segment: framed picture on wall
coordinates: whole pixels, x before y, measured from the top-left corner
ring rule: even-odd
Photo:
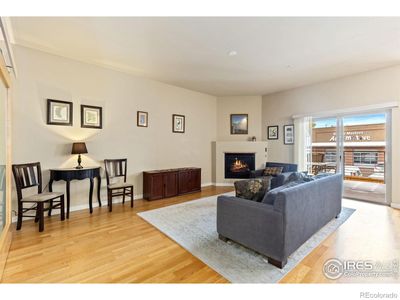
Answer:
[[[279,126],[268,126],[267,129],[267,139],[270,140],[278,140],[279,136]]]
[[[185,133],[185,117],[186,116],[182,115],[173,114],[172,119],[173,117],[172,124],[172,131],[175,133]]]
[[[294,125],[284,125],[284,144],[289,145],[294,144]]]
[[[84,128],[88,128],[101,129],[102,127],[102,107],[93,106],[85,105],[81,105],[81,127]]]
[[[73,124],[73,103],[71,102],[64,101],[51,99],[47,99],[47,124],[50,125],[55,125],[72,126]]]
[[[137,126],[140,127],[148,127],[148,112],[138,111],[137,112]]]
[[[230,116],[231,130],[231,134],[248,134],[248,114],[231,114]]]

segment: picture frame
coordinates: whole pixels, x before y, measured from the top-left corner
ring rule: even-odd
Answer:
[[[47,124],[50,125],[73,126],[73,103],[71,102],[59,100],[51,99],[47,99]]]
[[[284,125],[284,144],[286,145],[290,145],[294,144],[294,125],[292,124],[290,125]]]
[[[241,134],[248,134],[248,114],[231,114],[230,117],[230,123],[231,133],[232,135]]]
[[[279,126],[275,125],[273,126],[268,126],[267,129],[267,139],[270,140],[278,140],[279,138]]]
[[[137,111],[137,126],[140,127],[148,127],[148,112],[141,111]]]
[[[185,116],[183,115],[173,114],[172,117],[172,131],[175,133],[185,133]]]
[[[102,107],[97,106],[85,105],[81,105],[81,127],[83,128],[102,129]]]

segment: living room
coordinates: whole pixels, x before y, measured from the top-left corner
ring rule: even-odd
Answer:
[[[400,111],[399,106],[400,58],[399,53],[400,17],[207,17],[91,16],[19,16],[1,16],[2,131],[1,206],[0,279],[2,283],[352,283],[382,284],[399,282],[400,188],[396,180],[400,175],[400,137]],[[389,286],[384,293],[396,292]]]

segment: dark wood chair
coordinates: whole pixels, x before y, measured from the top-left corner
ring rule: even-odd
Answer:
[[[44,231],[44,212],[48,211],[49,216],[51,216],[51,209],[60,209],[61,221],[65,220],[65,211],[64,194],[56,192],[42,192],[42,180],[41,167],[39,162],[35,163],[21,164],[13,164],[12,169],[16,185],[18,205],[18,211],[17,230],[20,230],[22,226],[22,221],[23,217],[35,217],[35,222],[39,222],[39,232]],[[37,194],[24,197],[22,191],[23,189],[35,187],[37,185]],[[31,211],[36,211],[35,215],[25,215],[25,213]],[[24,207],[24,204],[30,205],[30,207]],[[48,207],[44,206],[48,203]]]
[[[133,207],[134,195],[134,187],[131,183],[126,183],[127,165],[127,159],[104,159],[106,176],[107,184],[107,190],[109,211],[112,212],[112,198],[118,196],[122,196],[123,203],[125,203],[125,196],[131,196],[131,207]],[[123,177],[123,182],[111,182],[119,177]]]

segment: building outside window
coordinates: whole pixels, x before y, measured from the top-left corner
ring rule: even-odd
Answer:
[[[354,164],[369,165],[376,165],[378,162],[378,152],[366,151],[354,151],[353,154],[353,158]]]
[[[336,162],[336,151],[332,150],[327,150],[325,153],[325,159],[324,157],[325,162],[329,163],[330,162]]]

